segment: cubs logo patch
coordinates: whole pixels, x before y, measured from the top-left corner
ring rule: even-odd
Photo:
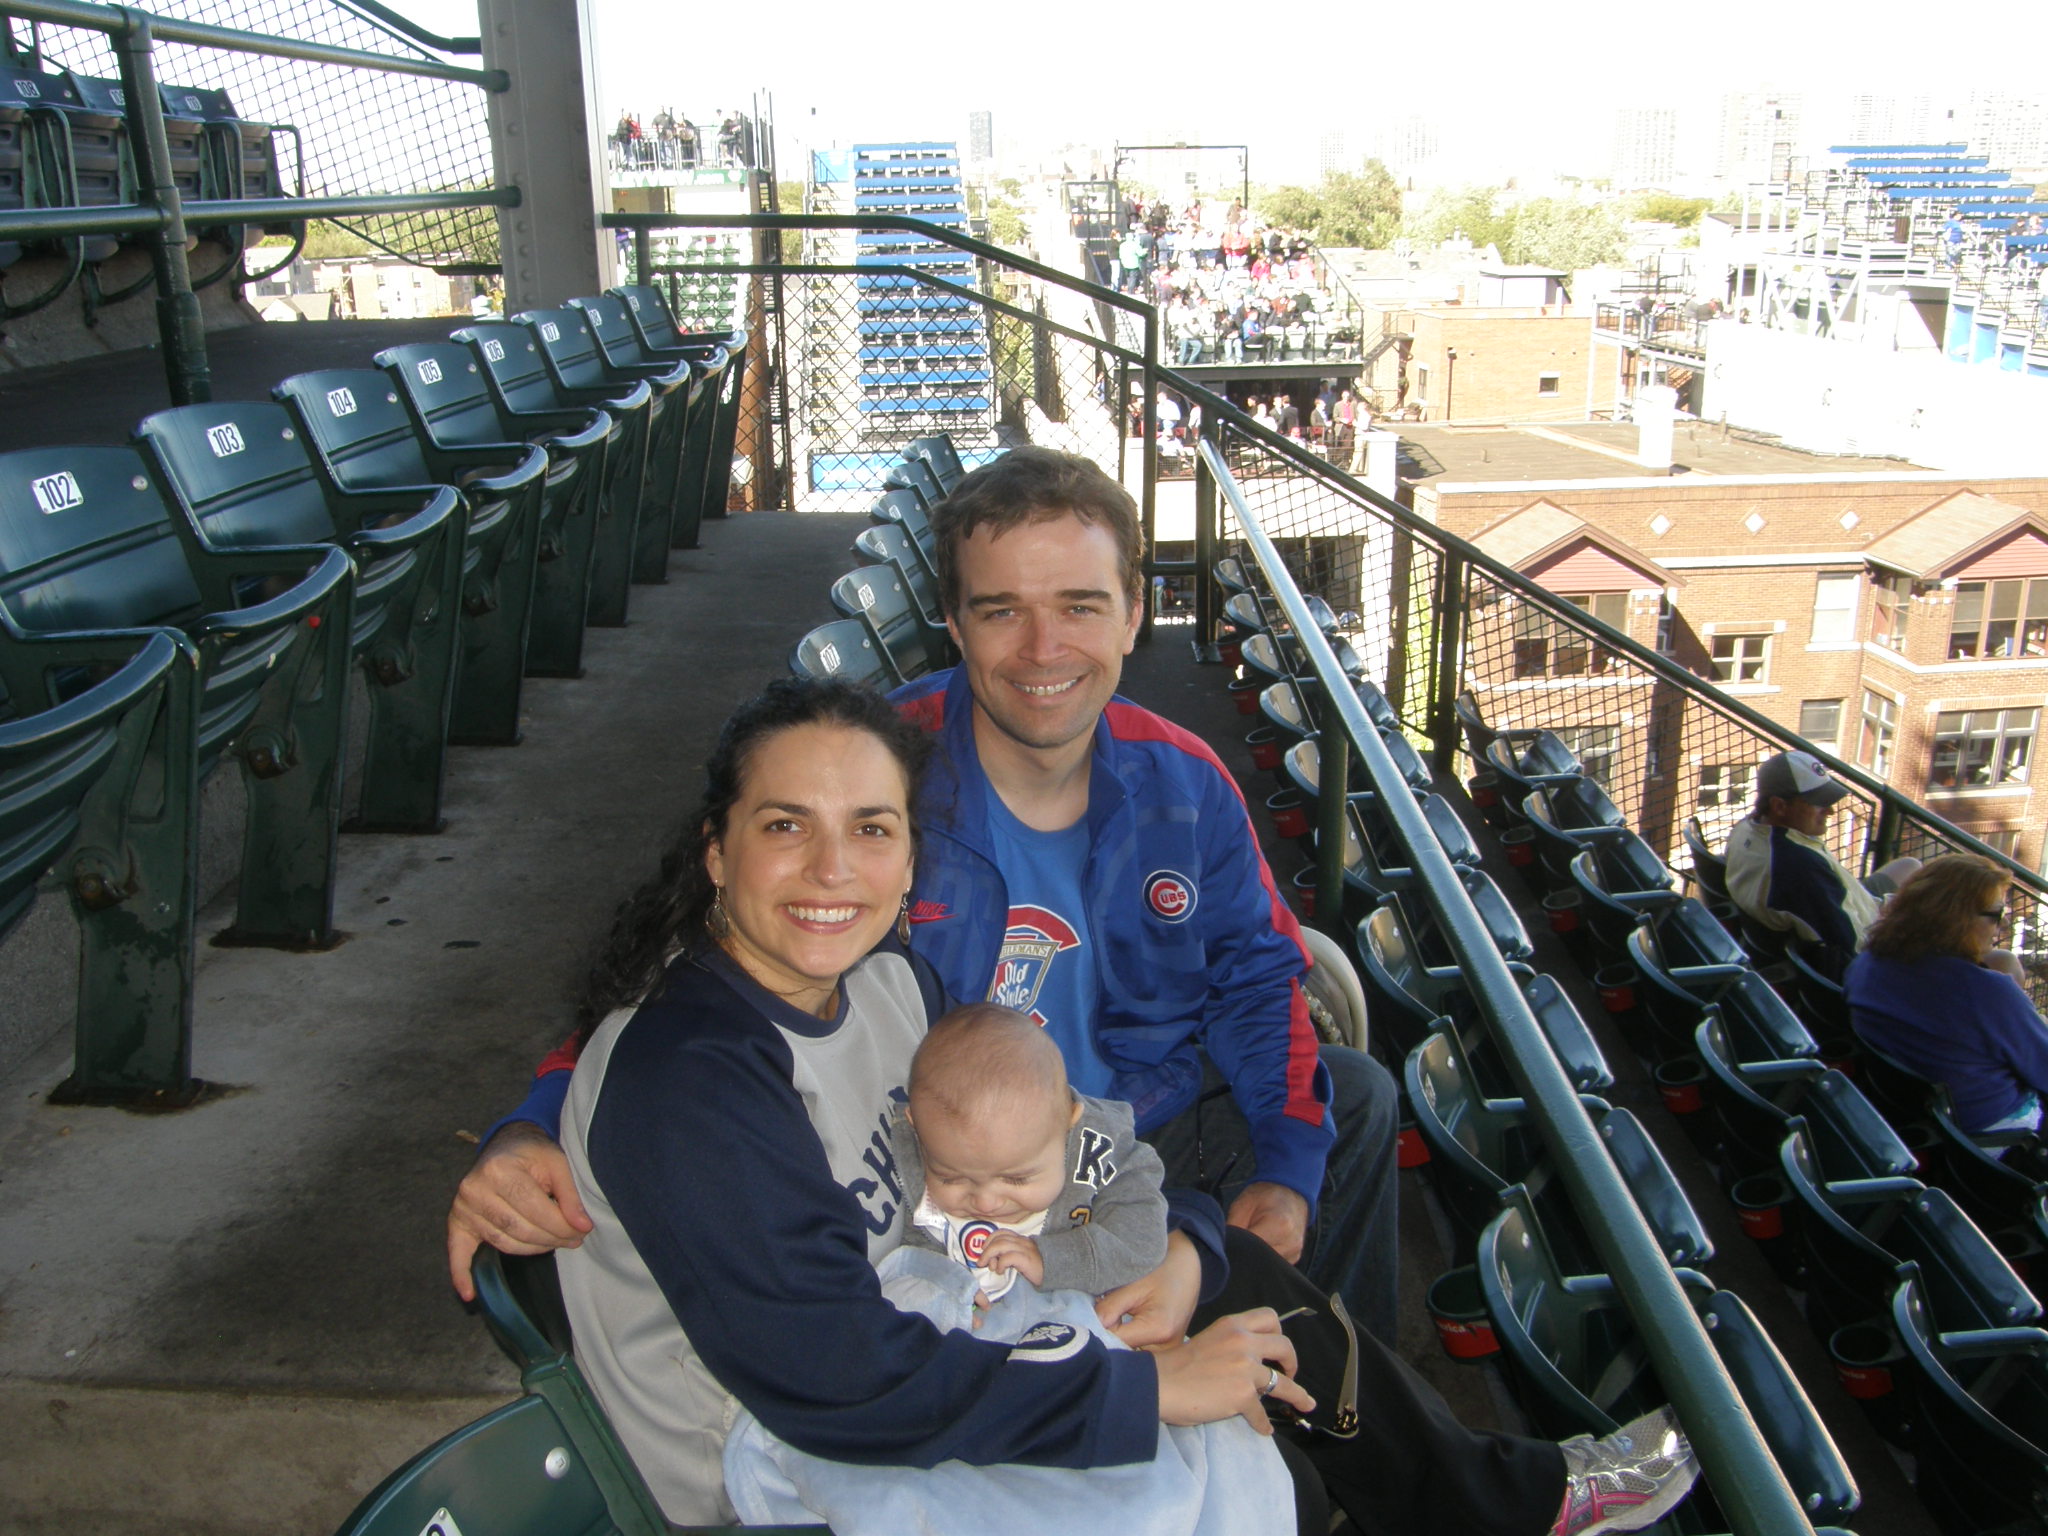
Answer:
[[[1012,1347],[1012,1357],[1036,1363],[1054,1363],[1073,1357],[1086,1347],[1090,1336],[1068,1323],[1041,1322],[1026,1330]]]
[[[1145,885],[1145,899],[1149,907],[1161,920],[1171,923],[1183,922],[1196,907],[1197,893],[1193,882],[1177,872],[1162,869],[1149,876]]]
[[[969,1221],[961,1226],[959,1237],[961,1251],[967,1262],[977,1266],[981,1265],[986,1248],[999,1229],[995,1223],[983,1220]]]
[[[1075,928],[1056,913],[1035,906],[1013,906],[987,999],[1031,1017],[1043,1027],[1047,1021],[1035,1008],[1054,958],[1064,950],[1080,947],[1081,940]]]

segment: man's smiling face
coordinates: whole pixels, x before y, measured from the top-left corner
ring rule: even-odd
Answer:
[[[1122,588],[1118,544],[1108,529],[1063,512],[998,533],[981,526],[959,543],[956,563],[959,603],[949,622],[980,714],[1011,742],[1033,751],[1052,751],[1088,734],[1119,684],[1122,658],[1133,649],[1140,611]]]

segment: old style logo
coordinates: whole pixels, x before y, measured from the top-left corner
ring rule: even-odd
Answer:
[[[1011,907],[1005,938],[999,953],[987,1000],[1028,1015],[1042,1026],[1047,1022],[1036,1006],[1051,967],[1060,951],[1080,947],[1081,940],[1073,927],[1057,914],[1036,906]]]

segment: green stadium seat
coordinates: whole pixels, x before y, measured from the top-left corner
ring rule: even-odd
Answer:
[[[527,435],[547,450],[549,461],[541,510],[537,570],[526,658],[527,675],[580,677],[594,535],[608,451],[618,436],[617,422],[600,410],[566,412],[558,429],[537,428],[506,416],[484,381],[479,362],[468,348],[448,342],[405,345],[380,352],[373,359],[397,387],[411,412],[416,430],[438,451],[483,450],[509,458],[524,450]]]
[[[1522,1099],[1490,1098],[1481,1092],[1454,1033],[1439,1029],[1408,1054],[1404,1074],[1410,1111],[1431,1151],[1430,1171],[1458,1238],[1451,1262],[1461,1264],[1472,1261],[1478,1233],[1499,1213],[1501,1196],[1514,1184],[1526,1188],[1554,1238],[1573,1244],[1571,1263],[1591,1263],[1591,1250]],[[1713,1245],[1670,1169],[1633,1115],[1588,1096],[1582,1102],[1672,1264],[1702,1264],[1713,1258]]]
[[[1568,1274],[1560,1264],[1525,1190],[1508,1190],[1502,1211],[1480,1236],[1478,1266],[1481,1289],[1511,1382],[1539,1432],[1548,1437],[1610,1433],[1634,1417],[1669,1400],[1615,1285],[1606,1274]],[[1696,1270],[1678,1268],[1675,1277],[1700,1316],[1706,1335],[1802,1508],[1815,1520],[1840,1518],[1861,1502],[1854,1481],[1810,1401],[1764,1329],[1736,1294],[1718,1290]],[[1663,1528],[1715,1531],[1727,1528],[1703,1482]]]
[[[288,409],[274,402],[216,402],[175,408],[147,417],[135,430],[166,488],[210,548],[240,549],[282,545],[335,544],[348,552],[357,569],[351,647],[369,682],[369,731],[356,826],[363,830],[431,832],[440,829],[448,725],[455,677],[462,578],[464,506],[461,494],[445,486],[423,494],[370,492],[333,496]]]
[[[631,581],[649,583],[664,581],[670,546],[675,494],[685,436],[692,370],[681,360],[628,369],[612,368],[600,347],[588,312],[576,307],[524,311],[513,317],[513,324],[527,329],[538,341],[541,358],[561,394],[592,404],[600,404],[639,382],[650,390],[646,421],[646,458],[636,524]]]
[[[864,621],[898,683],[924,675],[930,668],[921,619],[902,580],[891,567],[865,566],[839,577],[829,592],[834,606],[841,614]]]
[[[69,128],[64,109],[75,101],[76,91],[62,75],[23,69],[0,70],[0,208],[30,210],[74,206],[77,200],[69,148]],[[47,247],[65,258],[57,275],[40,291],[28,297],[0,297],[0,321],[28,314],[55,301],[83,272],[87,246],[80,238],[43,242],[0,242],[0,271],[17,264],[28,250]],[[117,242],[95,238],[95,249],[110,255]]]
[[[893,524],[899,526],[926,568],[935,591],[943,591],[936,565],[936,541],[924,502],[915,491],[905,487],[884,491],[870,507],[870,520],[877,524]]]
[[[853,543],[853,553],[866,564],[891,567],[907,589],[917,611],[929,666],[936,671],[951,664],[953,657],[950,639],[931,577],[901,528],[890,524],[875,524],[861,531]]]
[[[885,690],[896,686],[899,680],[866,623],[862,619],[846,618],[818,626],[801,638],[791,655],[790,670],[794,676],[810,679],[839,675]]]
[[[1722,903],[1730,901],[1726,884],[1726,859],[1709,848],[1698,815],[1687,817],[1682,825],[1681,834],[1691,862],[1693,879],[1708,899]]]
[[[226,550],[205,547],[132,446],[48,447],[0,455],[0,606],[22,632],[42,635],[165,627],[183,631],[198,656],[200,692],[191,731],[193,762],[179,769],[196,783],[229,757],[241,765],[247,805],[236,921],[225,937],[232,942],[315,949],[332,945],[336,850],[348,703],[349,625],[354,574],[346,553],[328,546]],[[13,707],[26,713],[56,703],[81,679],[25,648],[9,652],[0,674]]]
[[[898,461],[886,474],[883,482],[885,490],[911,490],[920,498],[928,514],[944,500],[946,493],[931,466],[921,458]]]
[[[449,728],[450,743],[506,746],[519,740],[519,706],[536,571],[548,455],[539,448],[522,446],[509,454],[475,449],[442,450],[420,435],[394,384],[379,370],[329,370],[287,377],[272,394],[288,406],[313,451],[332,496],[342,499],[367,492],[431,497],[441,487],[455,486],[466,501],[460,661]]]
[[[1801,1210],[1796,1227],[1804,1262],[1808,1320],[1823,1337],[1848,1324],[1883,1317],[1887,1322],[1900,1264],[1908,1259],[1919,1265],[1927,1307],[1941,1326],[1967,1329],[2032,1324],[2042,1317],[2040,1304],[2013,1269],[1947,1193],[1902,1176],[1831,1179],[1825,1177],[1805,1120],[1796,1116],[1787,1124],[1779,1164]]]
[[[2048,1506],[2048,1332],[2036,1326],[1942,1329],[1930,1312],[1927,1288],[1914,1264],[1903,1264],[1889,1312],[1905,1350],[1915,1409],[1910,1424],[1916,1489],[1944,1532],[1955,1536],[2040,1530],[2042,1509]]]
[[[97,678],[48,709],[15,707],[0,723],[0,937],[21,920],[46,877],[68,888],[81,933],[73,1074],[51,1096],[57,1102],[185,1103],[194,1089],[190,1071],[198,849],[196,751],[199,687],[197,658],[190,643],[167,631],[37,636],[23,632],[0,608],[0,660],[8,676],[74,667]]]
[[[566,1337],[556,1345],[523,1309],[508,1283],[500,1254],[487,1247],[478,1252],[472,1271],[485,1324],[521,1370],[523,1396],[440,1440],[386,1478],[339,1528],[338,1536],[666,1536],[672,1530],[567,1349]]]
[[[966,473],[965,467],[950,436],[942,433],[915,438],[905,447],[905,456],[923,459],[930,465],[943,491],[949,495]]]
[[[591,558],[587,623],[603,627],[624,625],[637,545],[639,511],[648,457],[648,415],[652,402],[652,390],[640,380],[614,393],[559,390],[542,357],[538,333],[508,322],[482,322],[453,331],[451,339],[470,348],[505,419],[529,433],[561,429],[565,423],[596,407],[615,419],[619,432],[608,451]]]
[[[1626,887],[1614,888],[1600,857],[1602,851],[1614,851],[1622,858],[1635,858],[1661,867],[1661,863],[1639,838],[1633,838],[1638,854],[1589,847],[1573,855],[1567,867],[1573,886],[1581,895],[1580,913],[1599,948],[1611,959],[1625,957],[1628,935],[1645,920],[1684,898],[1669,884],[1635,888],[1634,878],[1654,878],[1653,874],[1639,869]]]

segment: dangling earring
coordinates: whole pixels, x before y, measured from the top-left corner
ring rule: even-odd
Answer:
[[[705,917],[705,927],[715,942],[723,946],[730,937],[731,926],[723,901],[723,886],[714,886],[714,899]]]
[[[907,890],[903,897],[895,932],[901,943],[907,947],[911,943],[910,896]]]

